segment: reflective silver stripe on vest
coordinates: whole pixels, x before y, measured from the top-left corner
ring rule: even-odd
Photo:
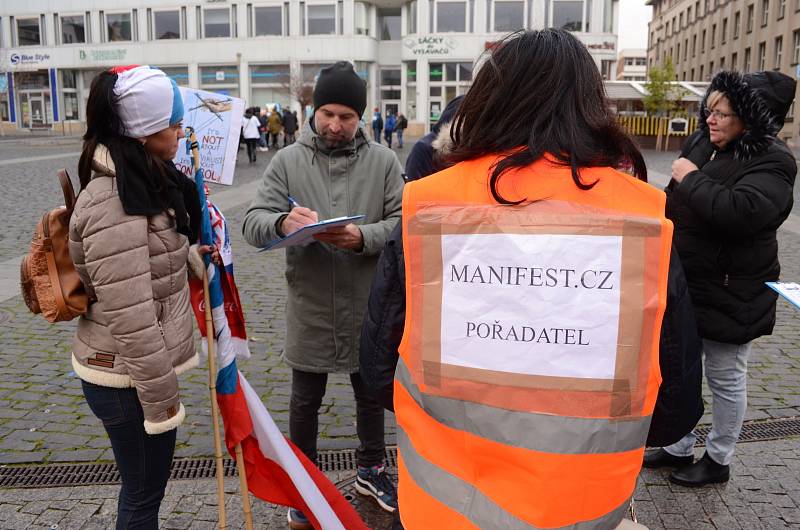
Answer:
[[[404,361],[400,357],[394,379],[402,384],[419,406],[440,423],[505,445],[556,454],[604,454],[628,451],[642,448],[645,443],[651,420],[650,416],[627,420],[617,420],[571,417],[508,410],[487,405],[426,394],[422,393],[412,379]]]
[[[437,466],[430,463],[416,451],[405,433],[398,425],[397,440],[402,460],[415,483],[430,496],[466,518],[481,529],[530,530],[536,527],[518,518],[504,509],[477,488]],[[582,521],[569,526],[548,530],[614,530],[624,517],[631,501],[627,500],[621,505],[602,517],[589,521]],[[400,507],[402,513],[407,509],[413,510],[413,508]]]

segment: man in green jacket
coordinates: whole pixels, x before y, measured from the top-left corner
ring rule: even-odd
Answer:
[[[290,406],[290,439],[315,463],[317,454],[318,413],[325,391],[328,373],[349,373],[356,400],[357,430],[359,436],[357,490],[376,499],[382,508],[391,512],[396,509],[396,492],[383,469],[384,447],[384,410],[365,390],[358,370],[360,331],[375,266],[385,242],[401,215],[402,169],[394,153],[384,146],[369,142],[360,122],[366,103],[366,85],[348,62],[340,62],[321,70],[313,95],[314,115],[302,131],[298,141],[276,154],[266,171],[256,197],[246,214],[243,225],[244,238],[252,245],[261,247],[312,222],[342,216],[365,215],[358,223],[331,229],[316,236],[317,241],[306,246],[293,246],[286,249],[286,276],[288,287],[286,314],[287,329],[283,358],[292,369],[292,390]],[[301,512],[289,510],[290,528],[311,528]]]

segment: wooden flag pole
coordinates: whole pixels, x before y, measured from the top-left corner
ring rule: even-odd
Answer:
[[[224,466],[221,439],[219,428],[219,413],[216,388],[216,352],[215,335],[210,299],[208,272],[206,268],[203,275],[204,303],[208,357],[209,382],[215,451],[219,522],[218,526],[221,530],[225,530],[227,526],[225,507],[224,478]],[[253,530],[253,521],[245,468],[241,444],[236,444],[235,449],[236,461],[239,478],[245,524],[247,530]],[[195,170],[200,169],[199,147],[197,143],[195,131],[190,128],[190,142]]]
[[[208,271],[205,267],[203,274],[204,310],[206,329],[206,336],[208,359],[208,385],[210,394],[216,467],[216,479],[218,502],[218,529],[227,530],[227,522],[225,504],[224,479],[224,466],[220,432],[219,427],[219,412],[216,393],[216,351],[214,337],[215,337],[210,299]],[[200,162],[199,149],[194,129],[190,127],[188,131],[193,160],[193,165],[196,173],[200,168]]]
[[[218,509],[219,517],[218,526],[220,530],[227,530],[224,484],[224,466],[220,431],[219,426],[219,414],[216,389],[216,354],[214,340],[215,336],[210,301],[208,273],[205,269],[203,276],[204,300],[204,308],[208,356],[208,383],[210,394],[216,467],[216,477],[218,501]]]
[[[240,443],[235,446],[235,451],[237,468],[240,484],[240,488],[242,492],[242,503],[245,522],[246,530],[254,530],[250,500],[248,492],[248,488],[246,472],[241,444]]]

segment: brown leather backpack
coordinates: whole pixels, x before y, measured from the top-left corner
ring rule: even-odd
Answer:
[[[24,300],[31,312],[35,314],[41,313],[48,322],[68,321],[85,313],[89,302],[85,289],[77,273],[69,252],[69,222],[75,205],[76,197],[72,183],[66,169],[61,169],[58,174],[65,201],[65,205],[45,213],[36,226],[29,253],[23,258],[21,265],[21,289]]]

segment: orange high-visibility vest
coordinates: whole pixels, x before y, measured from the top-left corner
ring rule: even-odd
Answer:
[[[399,454],[398,498],[403,525],[407,530],[428,529],[616,528],[627,510],[642,463],[644,447],[660,381],[658,353],[661,322],[665,308],[672,225],[664,216],[665,193],[611,168],[583,168],[582,181],[597,184],[585,192],[574,184],[569,169],[543,158],[530,166],[507,173],[499,180],[499,193],[509,200],[527,199],[523,206],[498,205],[491,196],[488,182],[495,156],[462,163],[404,187],[403,222],[407,311],[394,392]]]

